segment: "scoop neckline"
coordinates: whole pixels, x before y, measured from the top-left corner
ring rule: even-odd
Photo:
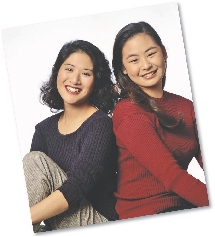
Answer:
[[[58,128],[58,124],[60,117],[63,112],[63,111],[59,113],[57,118],[56,121],[55,125],[56,127],[57,134],[62,137],[65,137],[70,136],[76,133],[87,123],[88,123],[89,120],[91,120],[91,118],[95,116],[100,110],[98,110],[93,113],[84,121],[83,122],[75,131],[71,133],[65,134],[60,133],[59,129]]]

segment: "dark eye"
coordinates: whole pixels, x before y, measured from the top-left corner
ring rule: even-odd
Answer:
[[[134,63],[137,62],[138,59],[134,59],[129,62],[132,62]]]
[[[84,72],[83,75],[88,76],[90,76],[90,74],[86,72]]]
[[[68,72],[74,71],[70,68],[66,68],[65,70],[70,71]]]
[[[155,53],[156,55],[156,52],[152,52],[147,55],[150,57],[152,57]]]

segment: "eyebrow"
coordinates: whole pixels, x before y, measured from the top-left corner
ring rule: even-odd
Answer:
[[[157,48],[156,46],[152,46],[148,48],[145,52],[146,53],[152,49]],[[127,59],[133,56],[138,56],[138,54],[129,54],[126,59]]]
[[[84,68],[84,70],[88,70],[93,72],[93,69]],[[65,65],[69,65],[75,67],[75,65],[71,64],[63,64]]]

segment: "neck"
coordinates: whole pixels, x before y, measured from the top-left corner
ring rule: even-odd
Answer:
[[[143,91],[151,97],[156,98],[162,98],[163,94],[162,83],[161,83],[155,87],[144,88]]]
[[[145,92],[151,97],[156,98],[162,98],[163,94],[163,90],[161,91],[156,91],[158,92],[154,91],[149,91]]]
[[[98,110],[90,104],[80,105],[77,106],[73,105],[66,105],[65,103],[64,107],[64,111],[62,115],[62,120],[66,121],[70,121],[72,118],[73,122],[75,120],[86,120],[84,119],[90,116],[90,115],[96,111]]]
[[[97,111],[97,109],[91,105],[89,104],[81,106],[80,105],[78,106],[65,105],[64,107],[64,111],[61,116],[58,122],[58,129],[61,134],[69,134],[77,130],[85,120],[87,120],[93,113]]]

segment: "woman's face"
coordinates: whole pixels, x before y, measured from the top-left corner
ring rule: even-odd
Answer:
[[[165,72],[165,61],[167,57],[166,51],[156,44],[154,40],[148,35],[141,33],[134,36],[125,43],[122,49],[122,53],[123,73],[128,75],[131,80],[138,85],[145,92],[150,95],[154,91],[162,91],[162,79]]]
[[[70,55],[64,62],[61,66],[58,73],[57,80],[57,87],[58,91],[64,102],[64,106],[67,104],[74,105],[78,105],[89,104],[89,97],[93,89],[94,83],[93,63],[90,57],[86,53],[80,52],[75,52]]]

